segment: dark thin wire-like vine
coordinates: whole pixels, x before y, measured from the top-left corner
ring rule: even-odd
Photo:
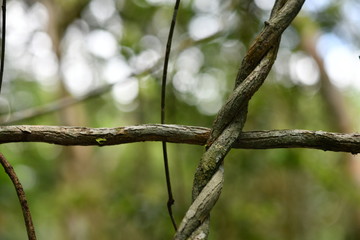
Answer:
[[[171,49],[172,41],[173,34],[175,26],[177,13],[179,8],[180,0],[176,0],[173,13],[171,24],[167,41],[165,56],[164,61],[162,80],[161,97],[161,124],[165,124],[165,98],[167,78],[167,74],[169,58]],[[170,217],[175,230],[176,232],[177,227],[172,211],[172,205],[174,204],[174,200],[172,192],[168,159],[167,151],[166,142],[162,142],[162,145],[164,162],[166,181],[168,196],[167,206]]]
[[[1,89],[3,80],[4,66],[5,52],[5,48],[6,30],[6,0],[3,0],[2,11],[3,12],[2,19],[2,34],[1,51],[1,55],[0,72],[0,91],[1,93]]]

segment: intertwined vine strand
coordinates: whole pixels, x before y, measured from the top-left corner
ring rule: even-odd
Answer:
[[[214,176],[218,175],[222,170],[221,166],[225,157],[232,147],[232,146],[241,133],[246,120],[247,110],[249,101],[254,94],[260,87],[269,73],[273,64],[275,61],[282,33],[301,9],[304,0],[277,0],[274,5],[269,21],[266,22],[263,30],[258,36],[248,51],[241,65],[235,84],[235,89],[229,99],[220,110],[214,122],[211,135],[208,141],[206,150],[201,159],[195,174],[193,186],[193,203],[183,219],[174,239],[178,240],[193,239],[206,239],[208,234],[209,225],[208,217],[211,210],[220,194],[223,181],[218,181],[213,183]],[[195,203],[204,201],[208,203],[208,207],[196,208]],[[202,194],[207,188],[214,189],[208,193]],[[197,230],[200,226],[201,230]]]

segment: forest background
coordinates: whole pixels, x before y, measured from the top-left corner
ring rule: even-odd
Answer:
[[[7,8],[7,40],[5,77],[0,101],[2,125],[53,125],[99,127],[117,127],[160,122],[161,63],[164,52],[174,1],[158,0],[42,0],[9,0]],[[170,239],[174,233],[166,211],[167,196],[163,170],[161,144],[156,142],[146,142],[102,147],[68,147],[39,143],[14,143],[1,145],[0,149],[13,165],[25,188],[39,239]],[[211,239],[356,239],[360,234],[360,164],[355,155],[304,149],[275,149],[271,150],[232,150],[225,161],[225,184],[222,194],[211,215]],[[360,39],[360,3],[354,0],[324,1],[307,1],[299,15],[284,33],[275,65],[264,85],[250,102],[248,116],[244,130],[303,129],[339,132],[355,132],[359,129],[360,91],[359,43]],[[263,26],[273,5],[273,1],[183,0],[178,14],[169,69],[170,79],[167,89],[167,123],[211,127],[215,115],[231,92],[240,62],[251,42]],[[193,176],[204,147],[170,143],[168,147],[175,201],[174,214],[179,223],[190,203]],[[0,240],[24,239],[26,235],[21,212],[15,192],[6,174],[0,172]]]

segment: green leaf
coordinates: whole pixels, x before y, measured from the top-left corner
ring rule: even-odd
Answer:
[[[108,139],[102,138],[96,138],[96,142],[97,141],[99,145],[103,145],[107,140]]]

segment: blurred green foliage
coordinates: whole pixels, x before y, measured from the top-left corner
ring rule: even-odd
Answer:
[[[39,239],[57,240],[158,239],[170,239],[174,234],[166,208],[166,191],[160,143],[145,142],[109,147],[66,147],[37,143],[21,143],[3,144],[0,149],[13,165],[25,188]],[[346,154],[303,149],[276,149],[272,150],[233,150],[225,160],[225,185],[221,196],[211,215],[211,239],[245,239],[249,240],[274,239],[322,239],[327,240],[356,239],[356,229],[360,227],[359,213],[360,207],[359,188],[346,167],[350,155]],[[85,92],[110,82],[103,73],[112,58],[121,59],[134,73],[139,73],[143,64],[153,65],[152,56],[161,61],[172,12],[172,1],[141,0],[131,1],[119,0],[63,1],[49,0],[57,9],[66,8],[67,14],[61,16],[63,25],[53,31],[65,32],[60,38],[62,54],[58,60],[58,71],[39,80],[30,57],[29,63],[23,64],[19,59],[38,54],[27,49],[37,32],[42,32],[49,36],[50,30],[41,25],[23,36],[24,51],[15,56],[10,53],[6,63],[7,73],[3,92],[1,110],[10,116],[14,112],[39,106],[68,95],[78,96],[77,92],[82,86]],[[215,114],[232,90],[237,69],[246,50],[269,15],[269,11],[262,8],[261,1],[218,1],[184,0],[179,11],[169,72],[170,80],[167,89],[167,123],[211,127]],[[320,92],[321,84],[318,78],[314,84],[307,84],[295,79],[290,70],[290,58],[295,54],[305,52],[300,43],[301,28],[294,26],[285,32],[279,55],[283,54],[265,84],[250,102],[248,118],[244,130],[280,129],[303,129],[336,131],[332,113],[326,109],[326,101]],[[58,112],[22,121],[16,124],[61,125],[77,125],[93,127],[111,127],[160,122],[160,67],[150,71],[132,78],[137,87],[126,90],[128,78],[120,78],[115,90]],[[350,6],[358,6],[357,1],[347,0],[340,4],[333,0],[325,4],[310,3],[301,14],[298,26],[315,28],[320,33],[333,33],[348,46],[357,47],[358,32],[353,32],[344,12]],[[169,143],[169,155],[175,201],[174,213],[179,223],[190,203],[193,174],[203,151],[203,147]],[[95,54],[91,51],[107,43],[75,48],[90,66],[92,81],[79,77],[77,88],[68,87],[75,81],[66,78],[66,53],[74,54],[73,44],[86,46],[88,35],[97,30],[103,30],[116,39],[117,49],[108,59]],[[7,176],[0,172],[0,240],[26,239],[26,233],[16,194]],[[45,1],[31,1],[11,0],[9,4],[9,14],[24,11],[24,17],[34,16],[31,21],[37,22],[37,11],[51,14]],[[359,91],[350,87],[341,89],[346,106],[344,110],[354,119],[360,114]],[[207,22],[195,25],[201,16],[219,27],[212,32]],[[71,34],[83,36],[68,43]],[[359,123],[354,121],[353,131],[359,128]],[[17,30],[15,24],[9,32]],[[337,34],[346,31],[347,35]],[[315,27],[307,24],[316,23]]]

